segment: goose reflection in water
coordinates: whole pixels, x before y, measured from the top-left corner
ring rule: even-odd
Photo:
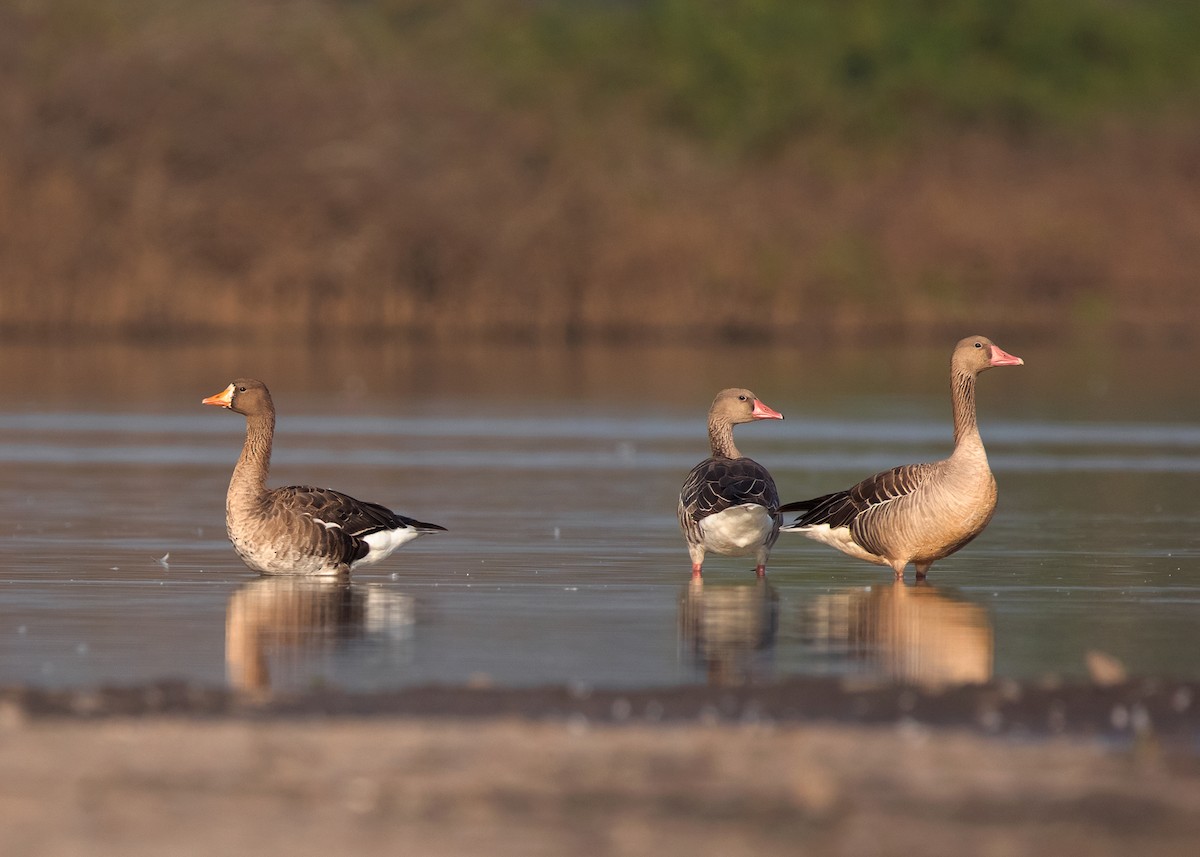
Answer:
[[[771,670],[771,658],[777,637],[779,605],[778,592],[764,577],[751,584],[713,586],[697,576],[684,587],[679,602],[679,633],[682,646],[697,666],[704,668],[709,683],[715,685],[743,684],[768,675]]]
[[[907,587],[901,580],[897,582],[841,591],[812,600],[803,611],[806,639],[819,646],[844,651],[849,658],[864,660],[889,679],[900,683],[939,686],[987,682],[992,677],[994,648],[992,624],[986,610],[945,590],[923,583]]]
[[[340,642],[380,634],[397,641],[410,639],[414,620],[414,598],[376,586],[366,586],[333,580],[264,577],[247,583],[231,594],[226,613],[226,670],[229,683],[237,690],[263,692],[271,689],[271,664],[281,672],[296,672],[316,662]]]

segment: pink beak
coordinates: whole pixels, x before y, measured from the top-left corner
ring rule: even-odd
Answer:
[[[784,419],[783,415],[769,407],[756,398],[753,403],[752,416],[756,419]]]
[[[989,366],[997,366],[1025,365],[1023,359],[1009,354],[993,344],[991,350]]]

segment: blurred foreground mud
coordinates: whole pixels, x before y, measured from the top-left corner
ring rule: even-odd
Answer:
[[[95,691],[6,690],[0,696],[0,830],[9,853],[123,855],[391,853],[516,855],[595,854],[724,855],[794,853],[805,847],[840,854],[1186,854],[1200,836],[1200,728],[1195,685],[1144,680],[1108,686],[996,684],[942,691],[808,679],[763,687],[596,691],[581,687],[517,690],[429,687],[373,696],[323,692],[270,700],[177,684]]]

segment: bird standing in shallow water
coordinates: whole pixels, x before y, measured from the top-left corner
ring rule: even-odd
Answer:
[[[304,486],[266,489],[275,425],[275,411],[269,391],[260,380],[238,378],[220,393],[203,399],[202,403],[227,408],[246,417],[247,436],[229,485],[226,502],[227,533],[237,553],[249,568],[269,574],[341,575],[361,565],[377,562],[422,534],[444,531],[444,527],[401,516],[378,504],[363,502],[333,490]]]
[[[734,444],[733,425],[765,419],[783,419],[783,415],[765,405],[749,389],[729,388],[720,392],[713,401],[708,417],[711,456],[698,464],[689,474],[679,496],[678,515],[692,562],[693,578],[700,578],[705,554],[709,550],[728,556],[756,555],[756,574],[763,577],[771,547],[776,541],[780,526],[779,499],[775,484],[767,469],[751,459],[743,457]]]
[[[908,562],[914,564],[917,580],[925,578],[931,564],[959,550],[982,532],[993,516],[998,494],[977,425],[975,395],[977,375],[991,367],[1023,365],[1024,361],[1003,351],[986,337],[972,336],[958,342],[950,361],[955,448],[950,457],[936,462],[905,465],[873,475],[846,490],[781,506],[781,512],[801,512],[796,520],[782,528],[782,532],[797,532],[832,546],[853,557],[893,568],[896,579],[902,579]]]

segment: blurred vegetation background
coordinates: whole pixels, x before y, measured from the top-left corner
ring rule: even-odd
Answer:
[[[1187,0],[740,0],[205,0],[13,0],[0,6],[0,330],[6,338],[80,337],[287,340],[344,336],[441,340],[831,342],[852,338],[955,338],[965,331],[1192,341],[1200,300],[1192,281],[1200,259],[1200,6]]]

